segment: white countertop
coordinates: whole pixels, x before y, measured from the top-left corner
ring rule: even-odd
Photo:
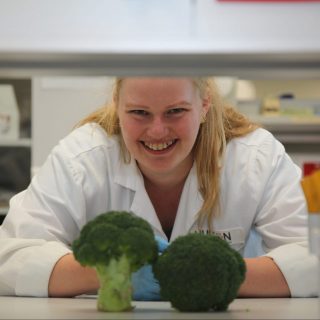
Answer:
[[[316,298],[305,299],[303,298],[296,299],[292,298],[260,299],[236,299],[230,305],[228,311],[222,312],[184,313],[171,308],[170,303],[166,302],[140,302],[132,301],[135,308],[132,312],[108,313],[96,311],[96,298],[34,298],[12,297],[0,297],[0,319],[186,319],[288,319],[320,319],[320,299]]]

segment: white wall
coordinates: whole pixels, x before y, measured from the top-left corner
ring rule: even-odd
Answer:
[[[110,98],[112,84],[113,79],[104,77],[88,77],[84,78],[78,77],[39,77],[33,79],[32,88],[32,170],[33,174],[38,167],[42,165],[53,147],[57,144],[59,140],[69,133],[76,124],[78,122],[88,114],[106,103]]]
[[[280,1],[267,3],[233,2],[227,3],[214,0],[75,0],[0,0],[0,52],[9,51],[17,52],[26,51],[73,51],[100,52],[117,50],[134,51],[171,51],[191,48],[197,52],[226,50],[232,52],[252,51],[257,52],[299,51],[303,52],[314,51],[320,52],[320,2],[305,2],[293,3]]]

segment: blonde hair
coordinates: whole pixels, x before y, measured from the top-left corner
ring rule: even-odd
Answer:
[[[201,99],[208,99],[210,106],[206,115],[206,119],[200,126],[194,149],[194,157],[196,164],[199,189],[204,201],[202,206],[198,214],[198,226],[201,227],[205,221],[208,223],[209,231],[212,231],[212,218],[220,213],[220,173],[223,163],[223,159],[227,143],[233,138],[243,136],[255,130],[258,126],[247,119],[246,117],[222,100],[218,90],[212,78],[193,78],[193,83],[199,91]],[[81,121],[78,126],[92,122],[98,123],[106,131],[108,135],[119,135],[123,159],[126,164],[130,161],[130,155],[122,138],[117,112],[117,108],[121,86],[123,79],[119,78],[115,82],[113,90],[113,95],[111,103],[94,112]]]

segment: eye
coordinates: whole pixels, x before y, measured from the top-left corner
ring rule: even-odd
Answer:
[[[146,111],[141,109],[142,110],[138,109],[136,110],[130,110],[129,113],[132,114],[140,116],[146,116],[150,114]]]
[[[187,110],[183,108],[173,108],[167,111],[168,116],[169,115],[177,115],[182,113]]]

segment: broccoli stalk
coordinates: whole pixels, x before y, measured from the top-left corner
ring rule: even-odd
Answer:
[[[152,263],[156,260],[158,255],[157,244],[152,230],[149,224],[144,220],[131,213],[123,211],[111,211],[100,215],[93,220],[89,222],[82,228],[79,238],[74,241],[72,247],[75,258],[81,265],[95,268],[100,284],[97,305],[98,310],[114,312],[131,310],[132,291],[131,278],[131,274],[136,271],[145,264]]]
[[[181,311],[207,311],[211,309],[223,311],[227,309],[229,304],[237,295],[238,290],[241,284],[244,280],[246,269],[244,261],[240,254],[233,249],[223,240],[215,236],[194,233],[179,237],[159,256],[157,261],[153,267],[154,275],[158,279],[160,286],[160,292],[163,299],[170,301],[173,307]]]
[[[119,258],[119,260],[113,259],[112,258],[108,266],[100,265],[96,266],[97,275],[99,279],[100,284],[100,288],[98,294],[98,303],[97,301],[98,310],[104,311],[121,310],[131,310],[131,296],[132,294],[130,277],[131,275],[130,268],[130,264],[126,256],[124,255]]]

